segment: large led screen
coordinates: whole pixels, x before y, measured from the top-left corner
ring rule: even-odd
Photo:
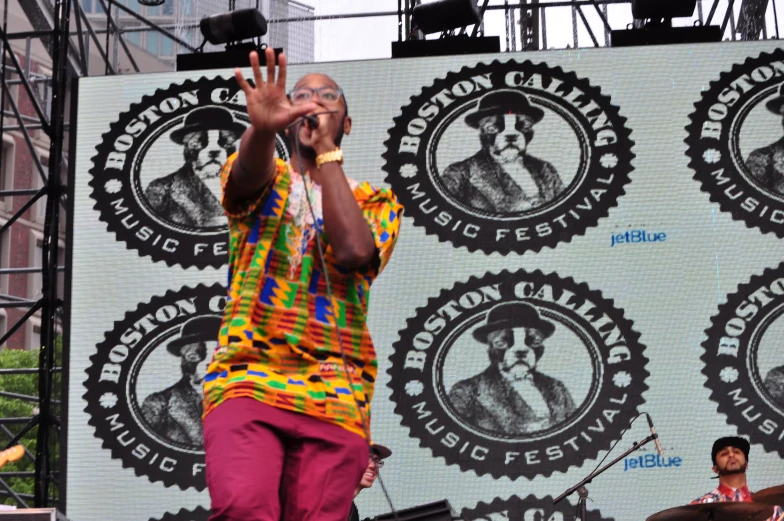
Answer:
[[[784,454],[784,245],[784,53],[774,41],[586,50],[300,65],[289,68],[289,86],[308,71],[330,74],[345,91],[354,125],[343,143],[347,176],[392,189],[405,207],[401,234],[391,261],[372,289],[369,324],[380,362],[371,425],[373,438],[394,451],[380,474],[397,509],[446,498],[466,519],[571,520],[577,497],[553,507],[551,499],[587,475],[614,446],[610,459],[650,433],[643,412],[654,420],[666,452],[660,457],[649,443],[588,485],[593,519],[640,520],[660,510],[681,505],[714,488],[709,451],[714,438],[739,433],[751,441],[749,480],[752,490],[779,484]],[[76,521],[202,520],[210,504],[204,476],[200,390],[191,383],[210,359],[196,367],[180,359],[176,339],[200,323],[204,341],[216,347],[214,325],[226,302],[227,222],[219,202],[218,168],[237,145],[209,137],[215,124],[241,132],[250,123],[231,69],[211,71],[81,79],[79,83],[75,166],[68,431],[67,514]],[[524,387],[503,376],[503,362],[489,353],[486,333],[505,306],[535,325],[544,337]],[[390,512],[379,483],[356,498],[362,518]],[[281,136],[276,154],[286,160],[295,153]],[[186,131],[204,133],[198,148],[183,141]],[[249,457],[264,462],[263,447]]]

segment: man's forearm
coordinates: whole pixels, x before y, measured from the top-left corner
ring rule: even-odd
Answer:
[[[324,181],[322,183],[322,203],[325,232],[330,243],[336,260],[342,266],[349,268],[357,268],[365,265],[371,261],[375,252],[375,243],[369,226],[362,213],[339,163],[333,162],[322,165],[321,169]]]
[[[262,134],[251,126],[247,129],[243,135],[238,156],[233,165],[230,174],[230,188],[228,192],[233,202],[238,202],[248,198],[259,192],[262,188],[271,182],[274,177],[275,171],[274,159],[276,138],[274,133],[266,135]]]

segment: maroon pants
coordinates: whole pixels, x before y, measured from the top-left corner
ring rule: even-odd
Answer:
[[[359,483],[369,461],[368,444],[362,437],[343,428],[305,415],[275,408],[251,398],[233,398],[223,402],[204,419],[204,441],[206,456],[206,477],[212,505],[212,521],[347,521],[355,488]]]

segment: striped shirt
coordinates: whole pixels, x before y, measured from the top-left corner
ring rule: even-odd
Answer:
[[[219,342],[205,378],[204,416],[228,398],[251,397],[272,406],[301,413],[339,425],[364,437],[363,417],[369,428],[370,405],[377,373],[377,359],[366,323],[370,286],[389,261],[399,232],[401,207],[391,191],[348,180],[375,242],[377,258],[367,266],[353,270],[342,268],[335,260],[326,234],[322,233],[328,275],[334,299],[331,306],[316,243],[317,228],[323,230],[320,186],[294,172],[288,163],[277,159],[275,179],[256,199],[230,209],[224,204],[229,221],[229,290]],[[236,153],[225,164],[221,174],[224,190]],[[347,372],[341,356],[341,343],[346,356]],[[316,224],[306,198],[310,194]],[[334,324],[339,324],[340,342]]]

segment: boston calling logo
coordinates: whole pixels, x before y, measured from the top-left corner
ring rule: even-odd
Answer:
[[[705,351],[702,357],[704,364],[703,373],[707,378],[706,385],[711,391],[711,399],[717,403],[719,412],[725,414],[729,423],[736,426],[739,432],[748,436],[751,442],[761,444],[766,451],[774,451],[784,458],[784,358],[780,342],[784,334],[784,263],[776,268],[765,270],[762,275],[755,275],[746,283],[740,285],[735,293],[728,295],[726,302],[719,307],[710,327],[706,330],[707,338],[703,344]]]
[[[174,514],[166,512],[161,519],[150,519],[150,521],[208,521],[210,516],[210,511],[200,506],[193,510],[187,510],[183,508]]]
[[[384,152],[386,177],[415,223],[444,242],[486,252],[519,253],[553,247],[583,233],[617,204],[632,171],[631,133],[618,109],[596,86],[558,67],[511,60],[465,67],[422,89],[394,120]]]
[[[226,288],[219,284],[188,287],[151,298],[149,302],[141,303],[106,333],[104,341],[97,345],[84,381],[86,408],[97,437],[103,440],[103,447],[110,450],[113,458],[120,459],[125,467],[133,468],[137,475],[146,477],[151,481],[161,481],[167,486],[178,485],[182,490],[192,487],[202,491],[205,487],[202,424],[202,381],[217,341],[218,333],[226,300]]]
[[[481,502],[472,508],[464,508],[461,512],[460,518],[469,521],[575,521],[575,507],[567,501],[562,501],[553,506],[553,498],[549,496],[539,498],[533,495],[522,498],[515,495],[507,499],[496,498],[490,503]],[[600,511],[596,509],[589,509],[586,521],[612,521],[612,518],[603,517]]]
[[[784,130],[781,125],[784,114],[784,50],[777,49],[770,53],[762,53],[758,58],[750,58],[725,72],[704,91],[700,100],[695,104],[696,110],[692,113],[686,140],[690,165],[702,187],[719,206],[733,218],[761,231],[784,238]]]
[[[167,264],[201,268],[223,266],[227,260],[227,221],[220,202],[220,170],[227,157],[238,149],[241,135],[249,124],[244,97],[235,80],[217,77],[171,85],[143,98],[115,121],[96,148],[98,153],[92,160],[90,185],[96,209],[105,223],[128,248]],[[288,160],[289,154],[284,138],[278,135],[276,150],[278,156]]]
[[[442,291],[409,319],[394,347],[389,374],[395,410],[410,433],[424,447],[463,470],[509,478],[547,476],[581,464],[609,447],[636,415],[647,386],[645,348],[624,313],[598,291],[559,275],[520,271],[477,276]]]

